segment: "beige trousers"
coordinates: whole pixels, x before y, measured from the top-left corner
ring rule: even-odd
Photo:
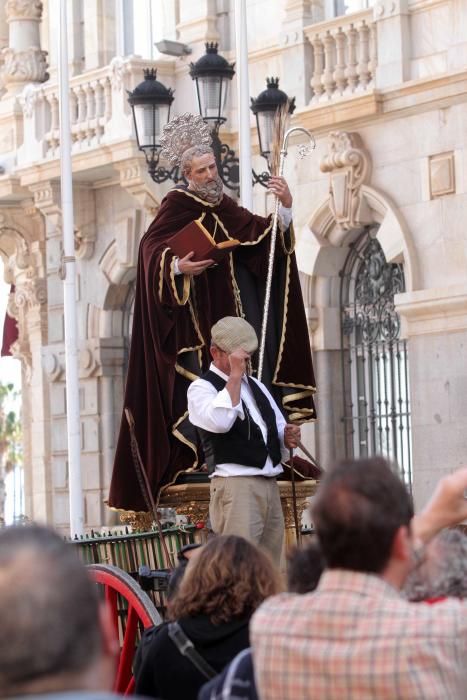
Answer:
[[[279,566],[280,562],[284,535],[284,522],[278,485],[275,478],[258,476],[235,476],[231,477],[212,477],[210,485],[210,518],[213,531],[220,535],[234,534],[245,538],[264,549],[267,550],[274,562]]]

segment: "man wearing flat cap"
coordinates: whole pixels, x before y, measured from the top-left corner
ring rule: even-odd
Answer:
[[[281,460],[289,457],[288,449],[296,447],[300,438],[300,426],[288,425],[266,386],[248,374],[249,359],[258,347],[255,329],[241,317],[223,317],[211,329],[211,350],[212,362],[208,371],[190,385],[188,392],[189,421],[198,428],[211,481],[210,520],[215,534],[233,534],[242,536],[267,550],[277,564],[280,560],[284,530],[284,522],[276,478],[282,471]]]

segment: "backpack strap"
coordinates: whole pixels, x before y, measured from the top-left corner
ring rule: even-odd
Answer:
[[[204,677],[208,679],[213,678],[219,674],[212,667],[198,652],[191,641],[184,632],[179,623],[175,621],[168,624],[168,634],[180,653],[191,661],[191,662]]]

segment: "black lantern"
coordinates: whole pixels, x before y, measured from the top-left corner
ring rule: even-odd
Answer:
[[[157,73],[156,69],[148,69],[143,71],[144,79],[132,92],[128,91],[128,101],[132,109],[138,148],[144,152],[148,166],[148,172],[157,183],[163,182],[172,176],[172,172],[159,167],[160,149],[160,139],[163,127],[167,124],[170,114],[170,108],[174,98],[172,89],[166,87],[160,82],[156,80]]]
[[[206,43],[206,53],[195,63],[191,63],[190,75],[195,82],[200,114],[205,122],[211,127],[212,145],[216,160],[219,174],[224,185],[232,190],[239,191],[239,162],[234,151],[226,144],[221,142],[219,136],[219,128],[226,120],[224,113],[227,97],[228,87],[235,73],[234,63],[229,64],[225,58],[218,54],[218,45],[214,43]],[[175,183],[184,180],[177,165],[169,170],[159,164],[161,148],[160,141],[163,128],[169,121],[171,105],[174,99],[173,90],[156,80],[157,74],[155,69],[144,70],[144,80],[132,92],[128,91],[128,101],[132,109],[138,148],[144,152],[148,168],[148,172],[154,182],[160,184],[170,179]],[[279,78],[267,79],[267,88],[255,99],[251,99],[251,108],[256,117],[261,154],[268,160],[270,153],[274,119],[277,109],[288,101],[287,94],[278,89]],[[252,171],[253,182],[266,186],[269,178],[269,172],[256,173]],[[295,108],[295,97],[289,101],[289,113],[292,114]]]
[[[292,114],[295,109],[295,98],[289,99],[286,93],[278,88],[279,82],[279,78],[266,78],[267,88],[259,94],[257,98],[251,98],[251,110],[255,114],[261,155],[269,162],[273,137],[274,120],[277,111],[281,106],[289,101],[289,114]]]
[[[195,82],[199,111],[204,121],[210,125],[213,131],[217,132],[221,124],[225,122],[226,118],[223,114],[226,106],[228,89],[230,82],[235,74],[234,63],[230,64],[224,57],[218,54],[218,43],[205,43],[206,53],[195,63],[190,63],[190,75]]]

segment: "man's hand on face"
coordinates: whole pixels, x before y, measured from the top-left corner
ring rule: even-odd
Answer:
[[[278,176],[271,176],[268,181],[267,187],[273,194],[277,196],[282,205],[286,208],[292,207],[293,199],[287,183],[284,177]]]
[[[301,433],[300,426],[291,424],[286,424],[284,431],[284,444],[286,448],[292,449],[297,447],[300,441],[301,437]]]
[[[194,255],[193,251],[178,260],[178,268],[181,274],[198,275],[215,263],[211,259],[192,262],[191,259]]]
[[[230,366],[230,377],[242,377],[246,373],[247,367],[247,362],[250,358],[250,354],[240,348],[228,355],[229,362]]]

